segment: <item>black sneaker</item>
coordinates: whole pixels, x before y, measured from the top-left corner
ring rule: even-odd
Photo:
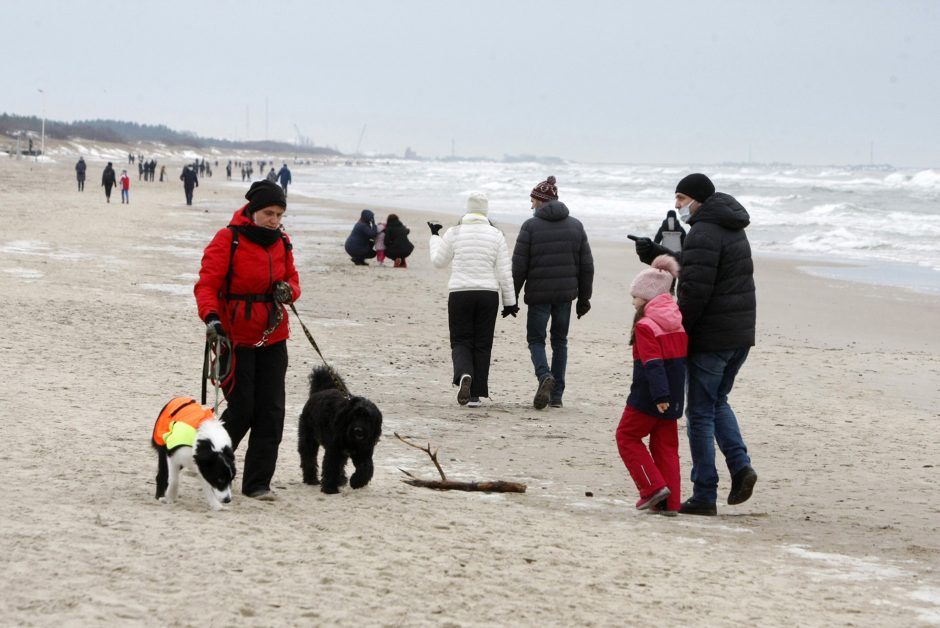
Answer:
[[[699,501],[690,498],[682,503],[679,510],[681,514],[699,515],[708,516],[713,516],[717,515],[717,509],[714,503]]]
[[[548,404],[555,385],[555,379],[550,373],[540,380],[533,402],[534,409],[544,409]]]
[[[457,400],[460,406],[466,405],[470,399],[470,391],[472,380],[471,376],[468,374],[463,374],[459,380],[459,389],[457,395]]]
[[[748,465],[732,476],[732,482],[727,501],[728,505],[735,505],[740,504],[748,500],[752,496],[753,489],[758,477],[754,469]]]

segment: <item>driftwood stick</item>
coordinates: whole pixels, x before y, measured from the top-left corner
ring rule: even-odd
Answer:
[[[397,432],[393,432],[394,436],[407,445],[423,451],[428,454],[438,471],[441,477],[441,480],[446,482],[447,479],[438,461],[437,456],[438,450],[436,449],[432,454],[430,447],[430,443],[428,443],[427,447],[422,447],[410,442],[401,436]]]
[[[501,492],[524,493],[527,488],[525,484],[515,482],[501,481],[466,482],[450,480],[421,480],[408,474],[412,479],[404,479],[403,482],[410,485],[441,490],[452,490],[484,492]]]

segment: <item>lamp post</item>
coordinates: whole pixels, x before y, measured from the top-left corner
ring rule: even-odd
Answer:
[[[42,116],[41,139],[41,154],[45,157],[44,144],[44,133],[46,110],[46,105],[45,94],[43,89],[37,89],[42,95]]]

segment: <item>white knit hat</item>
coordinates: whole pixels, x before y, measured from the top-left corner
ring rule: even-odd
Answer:
[[[467,199],[467,212],[477,213],[485,216],[488,212],[488,198],[483,192],[472,192]]]
[[[679,273],[679,263],[670,255],[660,255],[654,259],[649,268],[640,272],[633,281],[630,288],[630,296],[638,297],[648,301],[659,295],[669,293],[674,279]]]

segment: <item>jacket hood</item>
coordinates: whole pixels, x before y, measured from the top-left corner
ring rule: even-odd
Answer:
[[[361,211],[360,220],[364,220],[368,222],[374,221],[374,214],[371,210],[365,209]]]
[[[235,211],[229,223],[230,226],[249,226],[255,224],[247,213],[248,203]]]
[[[733,230],[740,230],[745,228],[749,225],[750,219],[747,210],[733,197],[727,194],[716,192],[707,198],[700,208],[693,214],[689,220],[690,225],[694,224],[699,221],[713,223],[725,228]]]
[[[682,331],[682,315],[676,303],[670,294],[660,294],[649,301],[645,306],[644,315],[650,318],[666,332]]]
[[[460,224],[491,224],[488,218],[484,215],[479,213],[473,212],[468,212],[461,217]]]
[[[557,200],[553,200],[544,204],[534,211],[534,215],[539,218],[550,221],[560,221],[569,216],[569,211],[565,204]]]

